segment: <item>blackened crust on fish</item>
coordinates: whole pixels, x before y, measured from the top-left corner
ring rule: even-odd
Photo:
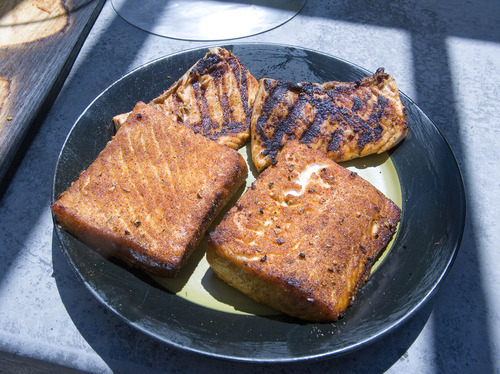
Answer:
[[[327,147],[328,151],[336,152],[338,150],[342,140],[343,133],[342,129],[338,129],[333,132],[330,140]]]
[[[353,96],[353,105],[351,109],[351,111],[355,112],[359,110],[362,106],[363,105],[363,101],[358,98],[359,97]]]
[[[249,129],[250,125],[251,109],[249,105],[249,84],[247,76],[250,74],[247,68],[241,64],[239,60],[230,52],[217,50],[218,54],[210,52],[194,66],[190,73],[190,75],[199,111],[201,117],[199,123],[187,123],[196,131],[209,138],[216,141],[223,136],[240,133]],[[239,95],[239,102],[242,107],[244,115],[244,121],[239,121],[234,118],[230,100],[228,96],[227,81],[225,78],[228,74],[232,74],[236,82],[236,86],[232,88],[232,92],[238,91]],[[215,91],[218,93],[215,97],[212,92],[208,98],[205,87],[200,81],[205,75],[211,75],[215,87]],[[214,105],[219,105],[222,110],[222,123],[211,116],[211,110]]]
[[[191,128],[196,132],[216,142],[236,149],[242,147],[248,140],[250,136],[250,123],[253,104],[258,88],[258,82],[234,54],[223,48],[215,47],[211,49],[188,70],[168,89],[149,103],[175,121]],[[128,112],[114,117],[113,120],[117,129],[123,124],[128,116]]]
[[[271,159],[275,159],[278,153],[288,139],[293,139],[297,122],[301,117],[301,113],[307,100],[306,101],[305,88],[295,83],[275,81],[264,79],[263,81],[269,91],[269,95],[268,99],[265,103],[262,111],[264,114],[258,118],[255,129],[261,140],[265,144],[263,154],[270,157]],[[291,107],[283,118],[279,118],[273,132],[272,137],[267,137],[265,129],[269,116],[264,113],[272,113],[276,106],[284,101],[284,96],[289,91],[295,91],[298,95],[297,102]]]
[[[247,117],[247,121],[246,125],[249,126],[250,122],[251,112],[251,106],[249,106],[249,83],[247,77],[251,76],[251,75],[247,68],[232,54],[230,54],[227,59],[227,61],[233,72],[240,72],[240,74],[235,74],[235,78],[236,78],[239,89],[241,100],[242,105],[245,113]],[[255,96],[255,93],[253,93],[253,97]],[[250,100],[253,102],[253,98]]]
[[[324,152],[333,160],[339,162],[373,153],[380,153],[392,147],[405,137],[407,132],[406,115],[394,79],[380,68],[375,74],[355,82],[329,82],[322,84],[305,82],[297,84],[270,79],[261,79],[261,90],[265,94],[259,94],[255,104],[251,127],[256,134],[252,147],[254,162],[259,170],[269,165],[288,140],[294,139]]]
[[[222,61],[220,56],[214,53],[210,52],[205,55],[205,57],[197,62],[190,71],[189,74],[192,76],[198,76],[206,74],[217,68],[217,65]]]

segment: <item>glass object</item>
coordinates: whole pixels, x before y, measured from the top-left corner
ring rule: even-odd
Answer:
[[[253,35],[270,30],[283,24],[296,15],[303,7],[305,0],[226,0],[210,1],[184,0],[180,1],[158,0],[112,0],[112,4],[115,10],[124,20],[141,29],[157,35],[178,39],[204,41],[233,39]]]

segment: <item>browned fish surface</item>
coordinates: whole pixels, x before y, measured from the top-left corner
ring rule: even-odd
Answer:
[[[251,144],[253,161],[258,170],[262,170],[272,162],[287,140],[297,139],[315,149],[320,150],[333,160],[339,162],[375,153],[381,153],[393,147],[407,135],[406,115],[400,98],[395,80],[380,68],[375,74],[356,82],[301,83],[297,84],[265,78],[261,80],[253,111],[251,126],[252,139]]]
[[[209,140],[186,127],[172,121],[152,107],[139,102],[128,119],[98,157],[60,197],[51,207],[58,222],[68,231],[106,256],[117,257],[160,276],[172,276],[176,274],[220,210],[228,201],[245,179],[248,171],[245,161],[238,152]]]
[[[258,88],[258,82],[234,54],[223,48],[214,47],[165,92],[150,103],[171,118],[191,128],[212,140],[236,149],[245,144],[249,139],[252,108]],[[119,126],[126,118],[128,114],[122,114],[114,118],[115,125]]]
[[[232,208],[210,236],[207,252],[207,260],[214,271],[220,278],[250,297],[294,317],[316,321],[333,321],[339,318],[345,310],[353,301],[359,289],[367,280],[374,260],[395,232],[400,215],[400,209],[367,181],[332,161],[322,153],[296,141],[289,141],[277,157],[277,163],[265,170]]]

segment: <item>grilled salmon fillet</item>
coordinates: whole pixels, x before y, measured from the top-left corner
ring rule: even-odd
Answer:
[[[158,97],[152,100],[150,104],[174,120],[191,128],[212,140],[236,149],[241,147],[248,141],[250,134],[250,124],[252,109],[259,83],[233,53],[220,47],[214,47],[209,49],[208,53],[193,66],[176,82],[166,91]],[[114,116],[115,127],[119,128],[129,114],[127,113]]]
[[[96,159],[51,206],[56,219],[63,228],[104,255],[120,258],[126,262],[162,277],[174,276],[196,246],[215,217],[244,181],[248,172],[246,162],[237,151],[216,143],[173,121],[150,105],[138,103],[121,128]]]
[[[408,127],[404,107],[399,97],[398,89],[395,80],[381,68],[375,74],[355,82],[299,83],[298,84],[265,78],[261,79],[257,96],[254,105],[251,123],[251,147],[253,163],[260,172],[275,159],[277,154],[289,139],[295,139],[323,152],[334,161],[339,162],[386,151],[398,143],[406,136]]]
[[[291,316],[307,320],[324,322],[337,320],[353,301],[359,289],[368,279],[373,262],[395,232],[400,216],[400,208],[364,179],[334,162],[319,151],[311,149],[295,140],[288,141],[277,157],[275,163],[264,171],[231,209],[210,236],[206,254],[208,262],[217,276],[251,298]]]

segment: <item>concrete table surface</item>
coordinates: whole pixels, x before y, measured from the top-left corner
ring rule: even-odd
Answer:
[[[283,25],[261,34],[230,41],[198,42],[171,39],[147,33],[129,24],[116,14],[110,1],[106,2],[54,104],[34,125],[1,185],[0,194],[0,372],[61,372],[132,373],[141,372],[190,373],[223,372],[255,373],[364,372],[422,373],[433,372],[500,372],[500,262],[497,249],[500,242],[500,151],[500,2],[483,0],[338,1],[308,0],[300,13]],[[239,42],[273,42],[309,48],[342,58],[372,71],[382,66],[397,79],[399,88],[417,103],[447,138],[463,173],[467,197],[467,221],[461,248],[452,269],[431,301],[407,323],[379,341],[351,354],[323,361],[273,365],[254,365],[218,360],[174,349],[133,329],[96,300],[78,279],[61,252],[54,234],[52,218],[49,208],[52,181],[56,159],[68,132],[80,114],[105,88],[131,70],[156,58],[192,48]]]

